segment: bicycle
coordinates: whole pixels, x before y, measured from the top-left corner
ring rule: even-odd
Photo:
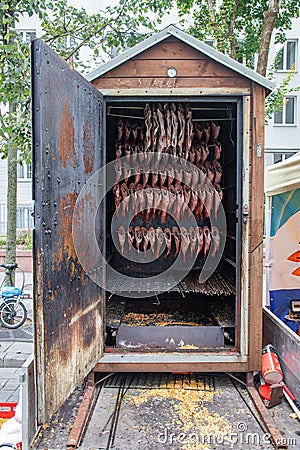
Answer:
[[[23,269],[19,268],[17,263],[13,263],[11,264],[0,264],[0,268],[1,267],[5,269],[4,276],[0,286],[0,325],[6,328],[11,329],[15,329],[21,327],[25,323],[27,316],[27,310],[25,306],[21,300],[25,298],[25,296],[23,292],[25,279],[25,275]],[[14,286],[12,278],[12,272],[18,268],[22,273],[22,287],[20,288]],[[5,283],[8,278],[8,284]]]

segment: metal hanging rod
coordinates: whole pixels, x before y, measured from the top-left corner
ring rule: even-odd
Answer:
[[[198,119],[192,119],[193,122],[203,122],[207,121],[207,122],[211,121],[215,121],[214,120],[218,122],[221,121],[230,121],[237,120],[234,118],[216,118],[218,119],[210,118],[200,118],[202,119],[196,118]],[[130,115],[116,114],[108,112],[108,116],[114,117],[127,118],[141,120],[145,120],[145,117],[133,116]]]
[[[145,120],[145,117],[140,117],[136,116],[116,114],[113,114],[109,112],[108,113],[107,115],[113,117],[128,118],[132,119]]]
[[[190,110],[195,111],[230,111],[230,109],[222,107],[206,108],[195,108],[191,107]],[[144,110],[144,107],[138,106],[113,106],[109,105],[108,108],[108,110],[115,109],[120,109],[124,110],[129,109],[139,109]]]

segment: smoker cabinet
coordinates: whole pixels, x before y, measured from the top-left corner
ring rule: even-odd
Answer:
[[[263,199],[264,100],[273,86],[269,81],[175,27],[170,26],[103,65],[83,79],[40,40],[35,40],[32,47],[35,229],[34,263],[35,291],[35,331],[39,421],[44,423],[89,371],[155,371],[170,372],[238,371],[249,372],[260,369],[261,355]],[[192,182],[194,167],[199,186],[201,174],[211,176],[214,195],[209,206],[206,199],[192,205],[190,191],[183,186]],[[199,274],[205,266],[209,252],[218,255],[220,241],[223,249],[208,279],[199,279]],[[170,199],[175,190],[175,207],[152,199],[166,191]],[[133,201],[143,189],[149,192],[139,202],[140,211],[134,215]],[[205,227],[207,232],[206,251],[198,237]],[[226,231],[213,229],[213,222],[219,223],[221,213]],[[192,210],[193,226],[186,227],[184,221],[191,217],[185,206]],[[129,192],[133,196],[127,205],[117,205]],[[190,269],[182,277],[182,271],[193,256]],[[154,170],[145,170],[155,159],[158,163]],[[129,249],[137,254],[135,261],[130,258]],[[144,254],[153,254],[149,265]],[[166,250],[160,252],[162,242],[167,244]],[[176,260],[178,271],[170,270]]]

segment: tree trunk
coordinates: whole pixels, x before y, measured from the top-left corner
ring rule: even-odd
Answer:
[[[272,33],[275,27],[275,24],[279,9],[281,0],[270,0],[268,10],[264,14],[264,21],[262,33],[260,43],[260,47],[258,57],[257,67],[256,72],[266,77],[268,59],[270,44]]]
[[[9,263],[15,262],[16,258],[16,225],[17,203],[17,149],[12,139],[11,138],[8,146],[7,167],[7,220],[6,253],[6,262]],[[14,105],[9,104],[9,111],[12,115],[15,111]]]

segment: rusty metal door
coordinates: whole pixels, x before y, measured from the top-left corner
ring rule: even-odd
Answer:
[[[103,136],[103,96],[88,82],[39,39],[32,44],[33,133],[35,221],[34,256],[34,277],[35,349],[37,365],[38,405],[38,421],[43,424],[62,403],[93,367],[102,355],[103,349],[103,323],[104,291],[88,277],[81,265],[74,244],[72,230],[72,220],[77,198],[82,188],[104,163]],[[96,225],[99,247],[103,247],[104,217],[100,210]],[[88,218],[85,213],[85,203],[81,201],[82,230]],[[96,199],[101,197],[102,184],[95,186],[93,194]]]

